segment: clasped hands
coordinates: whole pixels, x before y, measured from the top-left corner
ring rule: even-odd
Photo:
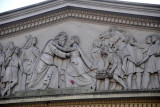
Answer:
[[[140,67],[142,63],[143,62],[139,62],[135,63],[136,68],[137,67]]]

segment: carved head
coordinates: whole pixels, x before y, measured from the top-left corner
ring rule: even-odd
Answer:
[[[14,48],[14,52],[15,54],[19,54],[20,52],[20,48],[16,46]]]
[[[77,36],[72,36],[71,39],[72,44],[71,45],[75,43],[78,45],[79,45],[80,41],[79,37]]]
[[[14,51],[14,47],[15,47],[13,42],[8,42],[6,49],[6,58],[7,58],[12,55]]]
[[[111,40],[108,44],[110,48],[115,47],[115,43],[112,41]]]
[[[131,37],[129,39],[129,44],[133,46],[135,46],[136,42],[137,42],[135,38]]]
[[[121,37],[122,41],[123,42],[127,44],[128,44],[131,38],[134,38],[130,32],[122,31],[123,36]]]
[[[108,44],[109,48],[109,52],[115,52],[119,49],[118,48],[115,43],[116,42],[110,41]]]
[[[101,51],[102,55],[108,55],[109,51],[108,47],[105,45],[101,47]]]
[[[99,39],[103,41],[106,39],[108,39],[112,36],[110,32],[106,31],[105,31],[99,35]]]
[[[99,39],[95,39],[97,40],[94,40],[93,44],[93,48],[101,48],[102,47],[102,43]]]
[[[7,47],[7,49],[13,49],[14,45],[14,43],[12,42],[8,42]]]
[[[65,32],[61,32],[56,36],[55,40],[57,40],[59,45],[63,47],[65,46],[67,39],[67,34]]]
[[[37,38],[36,37],[32,37],[32,44],[35,45],[37,44]]]
[[[155,43],[157,39],[158,38],[154,35],[152,35],[152,40],[151,38],[153,44],[154,43]]]
[[[157,39],[156,36],[151,34],[152,35],[148,35],[146,38],[146,41],[148,44],[153,43],[155,43]]]

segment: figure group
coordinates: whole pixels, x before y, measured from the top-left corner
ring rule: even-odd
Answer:
[[[148,35],[146,38],[146,43],[142,44],[138,43],[134,37],[129,33],[123,30],[113,28],[108,31],[106,31],[101,34],[100,33],[99,39],[95,40],[93,45],[92,54],[93,62],[94,62],[97,69],[97,90],[114,90],[119,88],[115,87],[119,85],[124,89],[159,89],[160,79],[159,58],[160,52],[159,54],[160,43],[159,39],[160,35],[156,34]],[[134,82],[135,84],[132,83]]]
[[[78,36],[73,36],[69,38],[67,34],[64,32],[60,32],[55,38],[48,41],[41,52],[39,50],[36,46],[37,42],[37,38],[30,35],[26,36],[26,40],[22,46],[20,47],[15,46],[13,42],[9,43],[5,53],[4,53],[2,48],[1,50],[1,96],[8,95],[12,92],[16,91],[33,90],[38,90],[36,89],[44,90],[50,88],[55,88],[53,89],[61,88],[80,87],[84,87],[95,88],[95,83],[96,79],[91,77],[89,73],[93,71],[95,73],[93,64],[91,62],[86,56],[83,51],[80,47],[79,45],[80,41]]]
[[[93,89],[98,90],[135,89],[154,89],[159,88],[160,76],[160,47],[159,36],[155,34],[146,37],[146,44],[142,44],[138,43],[134,37],[129,33],[123,30],[113,28],[100,34],[99,39],[96,39],[93,43],[93,47],[90,52],[90,59],[86,54],[80,46],[80,40],[78,36],[73,36],[69,37],[65,32],[60,32],[54,39],[48,40],[41,52],[37,46],[37,38],[30,35],[26,37],[24,44],[21,45],[21,47],[15,46],[13,42],[9,42],[4,50],[0,43],[0,86],[1,96],[9,95],[15,91],[34,90],[43,90],[51,88],[51,89],[66,88],[83,87],[87,87]],[[132,83],[135,82],[135,85]]]

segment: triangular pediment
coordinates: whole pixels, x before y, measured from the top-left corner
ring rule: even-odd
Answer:
[[[93,100],[99,99],[132,98],[141,98],[145,96],[147,98],[160,97],[159,93],[160,79],[159,68],[160,58],[160,9],[158,5],[141,4],[108,0],[47,0],[47,1],[33,5],[2,13],[0,15],[0,70],[2,73],[0,78],[2,82],[1,86],[3,85],[1,93],[0,104],[36,102],[77,100],[95,99]]]

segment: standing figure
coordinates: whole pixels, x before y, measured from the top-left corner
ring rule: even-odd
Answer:
[[[101,71],[104,67],[104,62],[103,57],[101,51],[102,44],[100,40],[99,41],[98,39],[94,41],[93,44],[93,49],[91,51],[91,56],[93,60],[94,64],[94,65],[98,71]]]
[[[142,81],[141,77],[141,73],[143,73],[144,69],[144,64],[139,65],[141,64],[139,64],[143,58],[143,53],[142,49],[138,48],[136,40],[132,37],[129,37],[127,41],[126,47],[125,45],[122,51],[124,55],[123,58],[123,64],[122,68],[125,73],[125,75],[129,76],[127,78],[127,84],[129,89],[132,89],[132,79],[134,72],[136,75],[136,81],[137,89],[141,89],[141,81]]]
[[[2,96],[6,95],[5,94],[6,92],[9,96],[12,88],[13,89],[18,83],[18,72],[20,68],[21,72],[24,72],[23,65],[21,60],[18,55],[19,54],[19,50],[21,50],[17,47],[14,47],[14,52],[12,56],[10,58],[9,56],[5,63],[6,67],[6,71],[4,77],[4,82],[6,82],[6,86],[2,93]]]
[[[124,74],[122,70],[122,65],[121,60],[118,55],[114,52],[110,52],[112,53],[109,53],[108,59],[109,63],[111,66],[111,68],[109,72],[110,75],[113,75],[113,79],[114,79],[123,86],[124,89],[127,89],[127,87],[123,80],[122,79],[124,76]]]
[[[102,48],[101,50],[102,46],[102,42],[98,39],[94,41],[93,44],[93,49],[91,51],[91,56],[93,60],[93,63],[97,71],[97,73],[105,73],[105,70],[104,69],[107,62],[106,63],[106,59],[104,55],[102,55]],[[96,84],[96,90],[100,90],[103,85],[104,82],[105,84],[105,79],[104,78],[102,79],[97,79]],[[108,90],[108,85],[107,88],[105,86],[107,85],[104,85],[104,89],[107,90]]]
[[[28,84],[30,83],[34,69],[36,62],[37,64],[38,59],[40,56],[40,52],[38,48],[36,46],[37,42],[37,38],[35,37],[30,37],[23,47],[24,47],[24,50],[22,54],[22,58],[24,69],[24,71],[22,79],[22,85],[24,85],[20,87],[22,87],[22,90],[28,89]]]
[[[109,50],[108,46],[104,45],[103,45],[101,49],[101,52],[104,57],[104,66],[102,70],[99,72],[104,73],[105,73],[106,76],[104,80],[104,88],[105,90],[109,90],[110,81],[111,75],[109,75],[109,70],[110,68],[108,58],[107,58],[109,54]],[[97,83],[97,87],[98,89],[98,85]],[[97,80],[97,82],[98,82],[98,81]]]
[[[3,51],[3,47],[0,43],[0,93],[4,88],[3,79],[5,71],[4,65],[5,55]]]
[[[158,37],[157,37],[156,46],[158,48],[155,54],[154,54],[156,58],[156,70],[158,72],[158,78],[159,78],[159,86],[160,86],[160,40],[159,39],[160,39],[160,35],[158,35]],[[160,87],[159,88],[160,88]]]
[[[57,47],[53,45],[55,45],[57,41],[55,40],[49,40],[46,44],[44,48],[40,57],[40,59],[36,67],[36,70],[32,77],[31,81],[29,85],[30,89],[36,90],[39,89],[54,88],[58,88],[59,72],[56,65],[55,66],[54,60],[55,56],[57,56],[65,59],[66,58],[70,57],[70,53],[65,53],[56,48]],[[65,32],[60,32],[57,39],[59,43],[57,44],[59,44],[63,47],[64,46],[66,42],[67,36]]]
[[[7,64],[5,64],[5,62],[9,61],[11,58],[11,57],[13,54],[15,47],[13,42],[8,42],[5,50],[5,55],[4,64],[4,69],[1,74],[1,81],[2,85],[1,86],[3,87],[2,92],[8,84],[8,82],[6,82],[6,75],[5,77],[6,73],[6,69],[5,71]],[[3,58],[2,57],[2,59],[3,59]],[[8,93],[8,95],[9,95],[9,94]]]
[[[158,64],[158,67],[159,65],[159,63],[156,62],[158,61],[156,60],[159,60],[157,52],[159,48],[159,44],[158,43],[156,44],[157,39],[155,35],[150,35],[146,37],[146,41],[148,44],[152,44],[151,45],[148,50],[144,58],[143,59],[140,64],[143,64],[145,61],[145,65],[143,77],[143,84],[142,88],[144,89],[148,89],[148,87],[150,80],[150,74],[156,73],[158,72],[157,68],[158,69],[157,65]]]

